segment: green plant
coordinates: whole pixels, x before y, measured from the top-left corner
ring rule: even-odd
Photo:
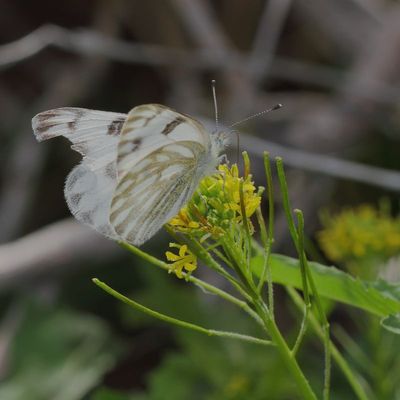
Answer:
[[[244,174],[240,176],[237,166],[221,165],[219,173],[204,179],[190,202],[165,227],[174,239],[170,246],[174,251],[166,251],[167,262],[156,258],[129,244],[121,243],[123,247],[152,264],[174,274],[208,293],[216,295],[238,307],[262,328],[263,338],[236,332],[212,329],[158,312],[126,297],[97,279],[93,281],[107,292],[133,308],[169,323],[208,335],[239,340],[274,348],[296,384],[300,395],[306,399],[316,399],[316,395],[298,362],[298,353],[308,328],[312,328],[321,339],[324,351],[323,399],[328,399],[330,391],[331,361],[332,356],[359,400],[366,399],[367,395],[358,377],[330,340],[329,327],[320,295],[358,307],[380,316],[397,320],[396,314],[400,311],[400,298],[373,284],[369,285],[333,268],[308,262],[304,248],[304,220],[300,210],[294,210],[295,220],[290,205],[287,185],[282,160],[277,158],[276,163],[282,198],[282,202],[291,236],[298,255],[298,260],[272,254],[274,235],[274,201],[272,187],[272,173],[268,153],[264,155],[269,210],[268,223],[265,224],[260,206],[264,189],[255,187],[250,174],[250,160],[244,152]],[[284,336],[275,320],[273,282],[284,284],[290,297],[301,313],[302,319],[298,333],[292,344]],[[232,291],[223,290],[192,275],[200,262],[225,279],[232,287]],[[255,230],[260,231],[261,245],[254,240]],[[302,289],[302,298],[292,287]],[[250,219],[255,217],[257,225]]]
[[[368,285],[373,286],[382,292],[387,288],[388,292],[392,294],[393,298],[398,299],[399,283],[387,282],[378,277],[387,275],[390,264],[386,265],[389,259],[400,255],[400,217],[392,217],[386,201],[382,201],[379,209],[367,204],[352,208],[348,208],[334,215],[325,211],[322,215],[323,230],[319,232],[318,237],[321,247],[330,259],[340,264],[355,276],[369,279]],[[353,317],[357,327],[357,332],[363,332],[357,337],[348,334],[344,328],[338,325],[333,326],[333,331],[335,338],[343,347],[347,356],[357,367],[367,379],[372,394],[378,399],[387,400],[399,398],[400,394],[396,378],[400,373],[400,360],[396,350],[400,345],[400,337],[391,333],[400,333],[400,326],[398,314],[390,315],[382,320],[382,325],[388,329],[384,331],[376,319],[369,313],[364,319]],[[375,298],[373,304],[380,304]],[[388,299],[382,304],[389,305]]]

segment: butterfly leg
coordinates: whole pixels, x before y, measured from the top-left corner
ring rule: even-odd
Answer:
[[[229,165],[229,161],[226,154],[223,154],[218,157],[218,164],[222,164],[224,163],[228,165]]]

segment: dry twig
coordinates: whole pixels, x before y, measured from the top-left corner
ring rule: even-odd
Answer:
[[[155,66],[173,66],[178,64],[182,67],[198,70],[218,69],[222,71],[229,70],[240,71],[248,68],[248,56],[230,50],[220,53],[221,57],[213,51],[206,49],[190,51],[162,46],[138,44],[112,38],[96,31],[85,29],[74,31],[52,25],[44,25],[26,36],[11,43],[0,46],[0,68],[6,68],[23,61],[37,54],[48,47],[53,46],[85,57],[102,56],[114,61],[131,64],[143,64]],[[317,85],[327,88],[336,88],[341,85],[346,75],[336,69],[282,57],[274,57],[270,69],[270,76],[290,81]],[[400,89],[386,84],[376,79],[373,83],[374,91],[364,92],[363,88],[359,88],[361,94],[383,103],[390,103],[397,102],[400,97]],[[264,64],[264,59],[258,61]]]
[[[6,288],[19,285],[23,285],[35,277],[45,273],[49,275],[58,273],[66,267],[79,264],[82,268],[88,262],[102,261],[118,253],[119,247],[113,242],[104,238],[85,226],[78,223],[72,217],[44,227],[13,242],[0,245],[0,288]]]

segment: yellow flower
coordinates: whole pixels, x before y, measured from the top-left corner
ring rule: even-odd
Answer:
[[[324,221],[325,228],[318,235],[318,239],[321,246],[327,255],[334,261],[348,261],[364,259],[378,259],[385,260],[400,253],[400,219],[391,217],[389,213],[380,211],[369,205],[362,205],[356,208],[345,210],[335,216],[327,216]]]
[[[239,170],[236,164],[229,166],[225,164],[219,166],[218,171],[213,175],[205,177],[200,183],[191,201],[173,218],[168,223],[169,227],[175,231],[187,234],[195,235],[201,241],[207,238],[211,237],[216,240],[224,235],[235,224],[239,226],[243,223],[240,188],[243,187],[243,199],[245,212],[247,219],[251,217],[259,206],[261,201],[261,194],[251,180],[251,175],[249,174],[250,164],[246,163],[246,177],[240,177]],[[251,222],[250,227],[252,231]]]
[[[240,182],[243,180],[243,199],[246,213],[246,217],[250,217],[256,210],[260,204],[261,198],[256,191],[256,188],[251,180],[251,176],[249,173],[244,180],[239,175],[238,167],[235,163],[230,168],[225,164],[219,166],[220,175],[217,178],[222,185],[222,190],[226,199],[225,208],[232,210],[237,214],[237,220],[242,221],[242,214],[240,202]]]
[[[190,274],[192,272],[197,268],[197,257],[188,249],[187,245],[180,245],[176,243],[170,243],[169,246],[175,248],[179,249],[177,254],[167,251],[165,254],[168,261],[174,261],[170,265],[170,272],[174,272],[179,279],[183,278],[183,269]]]
[[[192,220],[188,214],[187,207],[183,207],[176,216],[169,221],[169,225],[175,227],[184,232],[199,228],[200,224],[197,222]]]

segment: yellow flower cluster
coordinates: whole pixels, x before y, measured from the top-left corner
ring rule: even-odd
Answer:
[[[228,229],[233,221],[239,224],[243,221],[240,196],[240,189],[241,181],[243,181],[243,203],[247,219],[252,216],[260,204],[261,198],[260,194],[256,192],[256,188],[251,180],[251,175],[247,175],[246,178],[241,178],[236,163],[230,167],[224,164],[219,166],[219,172],[202,180],[197,191],[188,205],[181,209],[179,213],[169,221],[168,225],[174,230],[184,233],[193,233],[208,234],[216,238],[223,234],[226,229]]]
[[[225,164],[219,166],[220,175],[216,177],[225,192],[225,200],[226,198],[225,208],[235,211],[237,221],[241,221],[243,217],[240,204],[240,182],[242,178],[239,177],[239,173],[237,165],[235,164],[230,168]],[[256,191],[254,184],[251,180],[251,175],[248,175],[243,182],[243,201],[244,203],[246,216],[249,217],[254,214],[260,204],[261,198],[255,191]]]
[[[346,210],[336,216],[326,218],[325,225],[325,229],[318,233],[318,239],[322,248],[330,259],[334,261],[349,261],[357,259],[370,258],[376,258],[384,260],[395,255],[400,254],[400,218],[395,219],[386,213],[381,212],[368,205],[362,205],[355,209]]]
[[[249,219],[259,207],[261,200],[261,188],[257,190],[251,179],[249,160],[245,157],[245,177],[240,177],[237,165],[220,165],[217,172],[213,175],[205,177],[200,183],[198,188],[189,203],[179,211],[179,213],[168,222],[167,227],[174,232],[186,234],[197,239],[201,242],[209,238],[218,240],[228,232],[239,230],[243,228],[244,217],[241,212],[244,208],[246,219],[252,233],[253,228]],[[189,251],[186,245],[180,245],[173,243],[171,247],[179,248],[178,255],[168,251],[165,256],[170,263],[171,269],[181,279],[184,270],[190,273],[197,268],[197,260],[195,255]]]
[[[178,249],[178,254],[173,253],[169,251],[165,253],[168,261],[173,261],[170,265],[170,272],[174,272],[179,279],[183,278],[183,272],[184,270],[189,273],[193,272],[197,267],[197,259],[195,255],[188,249],[187,245],[180,245],[176,243],[170,243],[169,246]]]

